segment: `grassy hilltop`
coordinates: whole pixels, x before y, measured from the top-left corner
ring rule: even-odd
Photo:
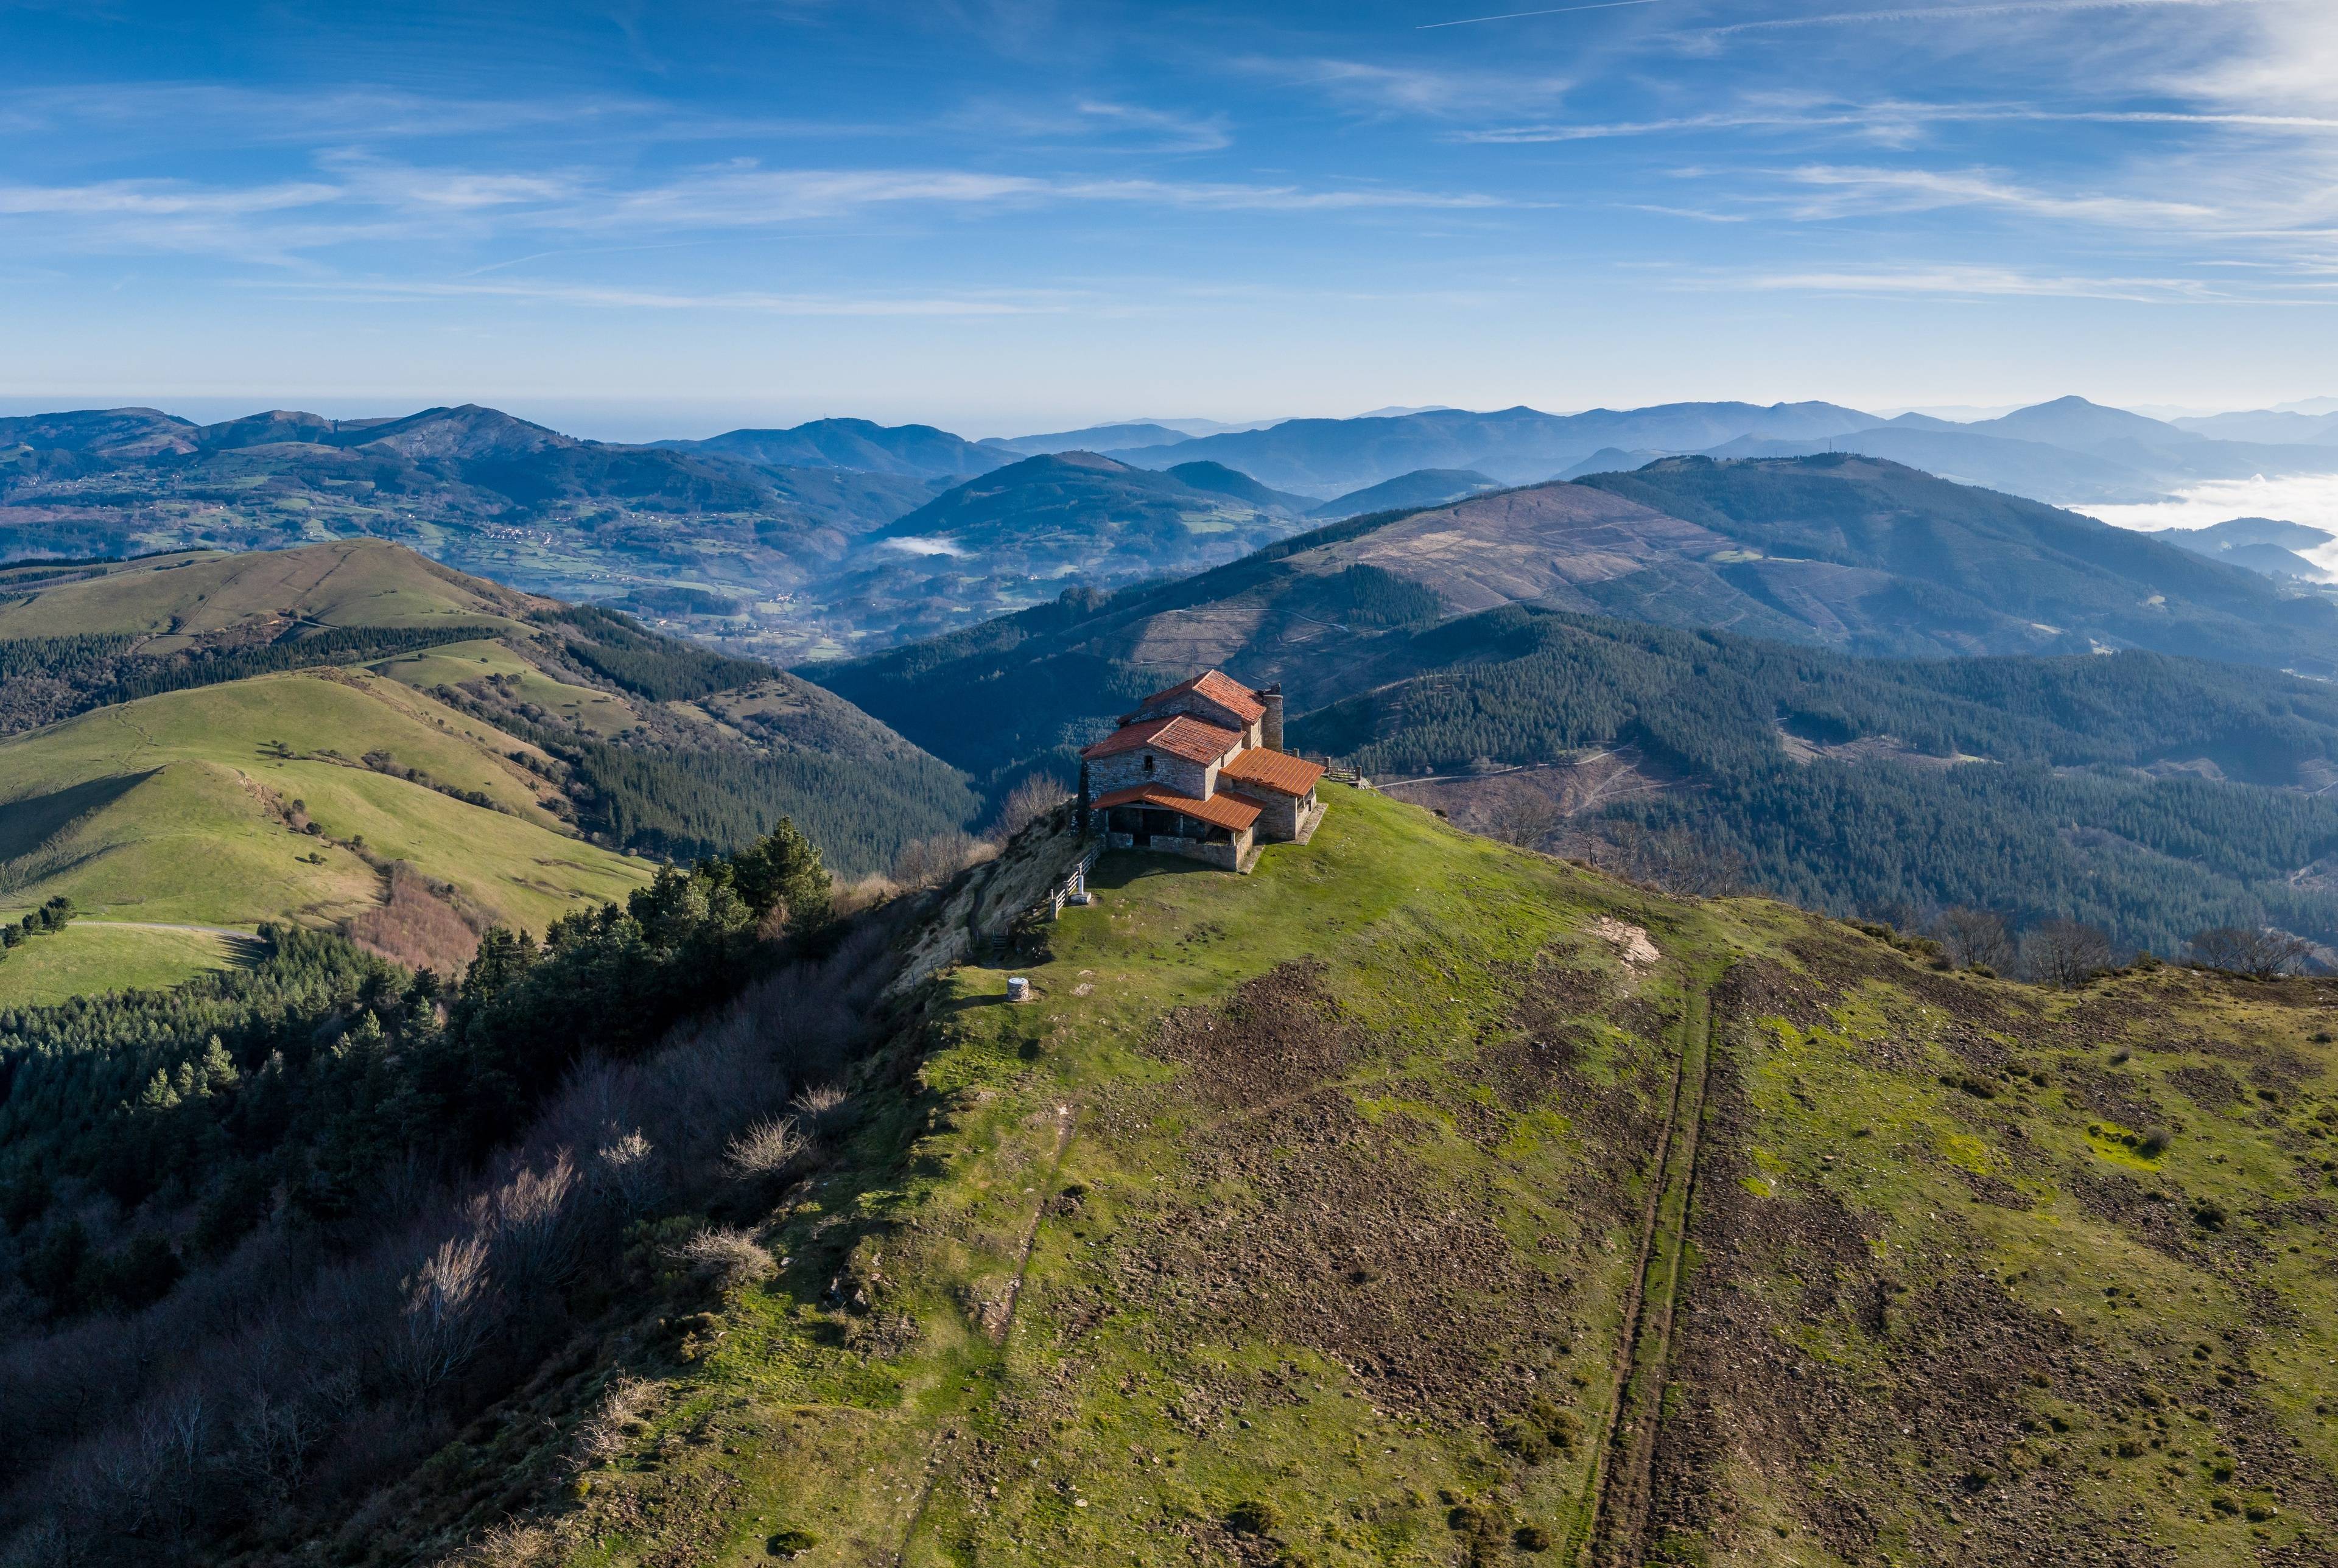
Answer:
[[[30,905],[62,892],[95,916],[242,926],[290,915],[338,920],[378,902],[379,875],[355,843],[466,888],[516,923],[538,929],[581,897],[613,897],[648,879],[649,867],[563,833],[561,820],[538,804],[539,780],[506,754],[514,739],[398,681],[363,671],[330,668],[246,680],[102,709],[0,745],[0,776],[19,797],[22,827],[0,830],[0,849],[19,878],[7,897]],[[437,779],[488,798],[489,809],[363,766],[364,754],[385,751]],[[284,819],[296,799],[325,832],[313,841]]]
[[[0,566],[0,917],[64,897],[80,911],[74,927],[0,957],[0,1004],[167,983],[228,963],[241,951],[231,937],[271,920],[343,928],[398,962],[457,973],[489,924],[540,932],[565,913],[617,899],[650,880],[654,858],[694,858],[745,845],[789,815],[847,875],[882,867],[905,841],[960,828],[978,807],[962,777],[840,700],[764,664],[713,655],[598,609],[523,595],[378,540],[349,539],[280,552]]]
[[[830,1563],[2322,1563],[2338,1552],[2338,1260],[2327,1228],[2338,1083],[2327,984],[2237,982],[2163,968],[2053,993],[1931,967],[1922,955],[1765,900],[1682,903],[1456,832],[1417,808],[1341,789],[1311,846],[1272,848],[1247,879],[1124,853],[1098,867],[1102,902],[1047,928],[1031,1005],[1006,1005],[1002,968],[948,968],[830,1113],[810,1173],[750,1225],[780,1271],[700,1299],[650,1291],[359,1516],[340,1562],[433,1562],[467,1538],[481,1562],[599,1564]]]

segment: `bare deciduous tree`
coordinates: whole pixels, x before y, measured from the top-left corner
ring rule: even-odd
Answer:
[[[561,1150],[551,1165],[541,1171],[524,1169],[479,1202],[476,1218],[482,1231],[491,1237],[496,1277],[523,1308],[566,1282],[580,1263],[580,1218],[572,1200],[581,1183],[567,1151]]]
[[[1675,894],[1704,897],[1719,897],[1743,891],[1749,882],[1744,858],[1726,847],[1714,845],[1677,826],[1657,832],[1629,819],[1610,819],[1568,838],[1564,851],[1642,885]]]
[[[2228,926],[2205,929],[2192,936],[2189,944],[2194,965],[2265,980],[2303,971],[2310,964],[2313,949],[2311,943],[2279,929]]]
[[[323,1422],[304,1400],[284,1397],[261,1386],[249,1390],[231,1423],[237,1468],[255,1493],[278,1504],[298,1490],[308,1471],[309,1457],[323,1435]]]
[[[1509,789],[1494,808],[1489,821],[1489,835],[1504,843],[1525,848],[1539,848],[1558,828],[1564,820],[1564,813],[1553,799],[1528,787]]]
[[[388,1346],[392,1371],[410,1399],[418,1405],[429,1399],[462,1371],[486,1345],[495,1328],[490,1250],[486,1238],[475,1234],[445,1241],[404,1284],[407,1296],[398,1332]]]
[[[1056,778],[1045,774],[1034,774],[1022,780],[1005,797],[987,836],[996,842],[1005,844],[1029,825],[1050,813],[1069,798],[1070,790]]]
[[[2004,916],[1991,911],[1960,906],[1946,910],[1933,922],[1930,934],[1942,944],[1952,962],[1966,968],[1979,965],[2001,972],[2010,969],[2016,955],[2013,939]]]
[[[2068,987],[2079,985],[2114,964],[2114,952],[2108,935],[2097,926],[2072,920],[2056,919],[2041,922],[2024,935],[2019,946],[2022,963],[2030,978],[2041,983]]]
[[[652,1144],[638,1128],[614,1138],[596,1151],[594,1167],[594,1181],[626,1220],[637,1219],[653,1203],[660,1185]]]
[[[889,874],[892,880],[906,889],[921,890],[942,885],[968,867],[995,853],[996,848],[960,831],[913,840],[899,850]]]

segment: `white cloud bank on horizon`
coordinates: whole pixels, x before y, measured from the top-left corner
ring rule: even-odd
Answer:
[[[2198,528],[2240,517],[2268,517],[2298,523],[2338,534],[2338,474],[2209,482],[2181,491],[2175,498],[2162,503],[2108,505],[2077,505],[2068,508],[2120,527],[2149,532],[2172,527]],[[2324,568],[2338,572],[2338,542],[2318,550],[2300,553]]]

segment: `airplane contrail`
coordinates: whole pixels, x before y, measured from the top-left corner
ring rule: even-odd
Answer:
[[[1595,3],[1453,20],[1420,25],[1415,30],[1428,30],[1481,23],[1508,20],[1659,3],[1659,0],[1597,0]]]

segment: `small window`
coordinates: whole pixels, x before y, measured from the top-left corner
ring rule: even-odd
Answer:
[[[1155,760],[1154,756],[1148,753],[1144,756],[1144,770],[1148,776],[1155,771]]]

